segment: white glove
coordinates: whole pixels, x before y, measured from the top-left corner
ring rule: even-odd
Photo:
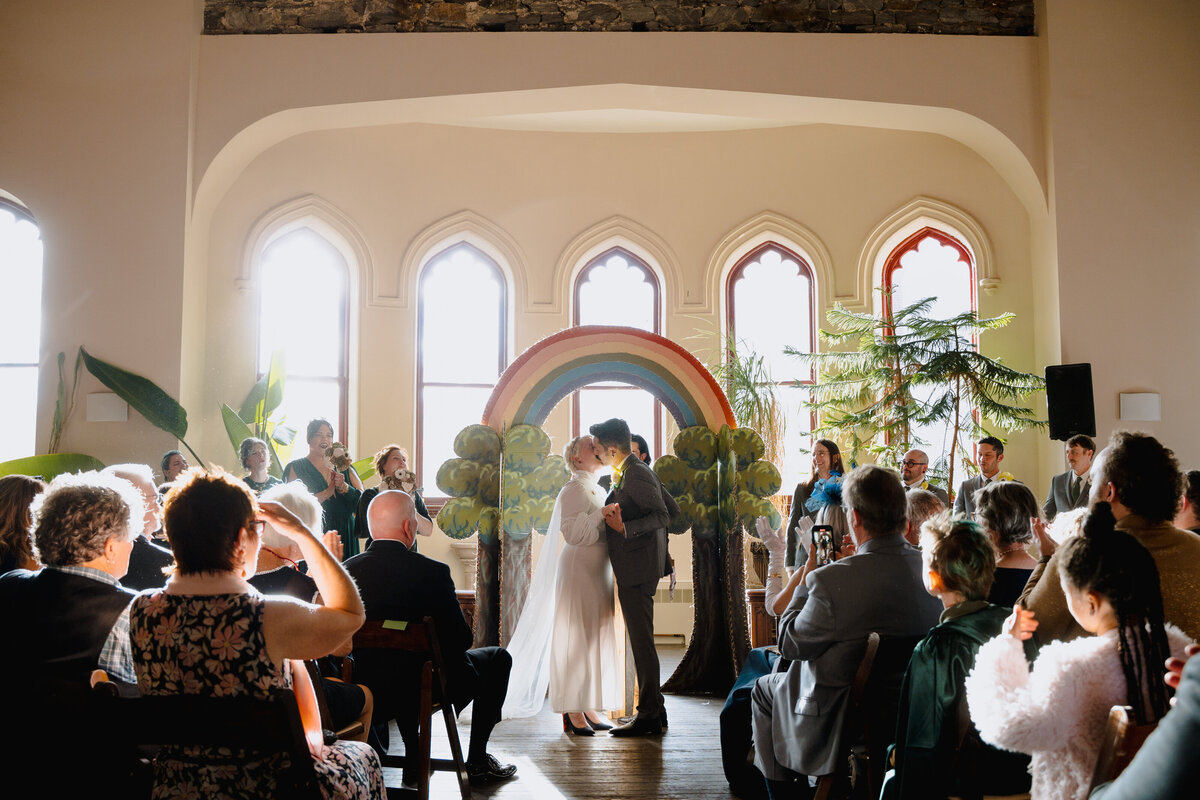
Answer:
[[[782,529],[776,530],[771,527],[768,518],[760,515],[756,520],[756,529],[760,539],[767,548],[772,560],[777,560],[781,566],[785,561],[787,544]]]
[[[811,531],[815,523],[810,517],[805,516],[801,518],[794,530],[797,537],[797,552],[806,554],[811,546]],[[797,566],[803,563],[798,559]]]

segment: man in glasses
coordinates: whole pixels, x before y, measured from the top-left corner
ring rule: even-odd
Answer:
[[[929,482],[925,477],[929,464],[929,457],[923,450],[914,449],[907,452],[900,463],[902,482],[906,493],[915,489],[923,489],[932,493],[940,500],[945,507],[949,507],[949,501],[947,491]]]

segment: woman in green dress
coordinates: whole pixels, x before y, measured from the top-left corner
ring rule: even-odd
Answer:
[[[371,538],[367,514],[367,508],[376,495],[383,490],[399,489],[407,492],[412,496],[418,516],[417,520],[418,532],[421,536],[431,536],[434,526],[432,519],[417,488],[405,484],[401,477],[408,471],[408,452],[397,444],[389,444],[380,450],[374,457],[374,467],[381,480],[378,487],[365,490],[359,502],[357,517],[360,532],[369,542]],[[415,541],[411,550],[415,552],[417,545]]]
[[[309,448],[308,456],[290,461],[284,471],[285,481],[300,480],[321,504],[323,511],[323,531],[339,531],[344,547],[344,559],[359,553],[358,543],[354,527],[354,516],[361,493],[362,484],[352,467],[339,472],[330,463],[325,453],[334,442],[332,425],[326,419],[314,419],[308,423],[306,434]]]

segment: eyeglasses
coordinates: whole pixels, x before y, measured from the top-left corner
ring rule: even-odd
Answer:
[[[261,520],[253,520],[247,524],[246,529],[261,537],[265,527],[265,521]]]
[[[905,467],[912,467],[924,465],[928,465],[928,462],[920,462],[912,460],[904,460],[899,463]]]

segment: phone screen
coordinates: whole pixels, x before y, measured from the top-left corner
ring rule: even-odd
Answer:
[[[838,543],[834,541],[833,527],[829,525],[814,525],[811,532],[813,543],[817,555],[816,559],[819,567],[834,561],[834,556],[838,551]]]

